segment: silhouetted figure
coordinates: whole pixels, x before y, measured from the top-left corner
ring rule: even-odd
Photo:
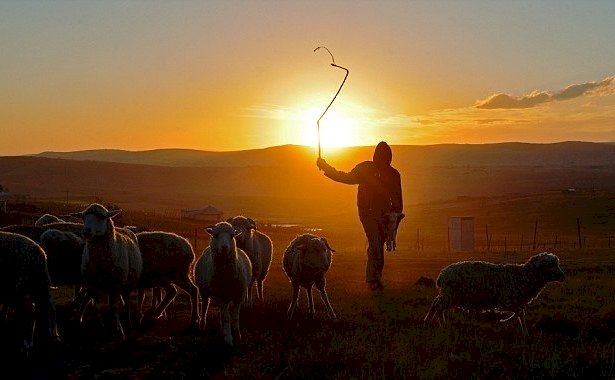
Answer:
[[[348,184],[358,184],[357,204],[360,220],[368,240],[366,276],[366,281],[370,290],[379,291],[383,289],[382,278],[382,272],[384,265],[385,224],[385,215],[391,212],[401,213],[403,209],[403,204],[400,175],[398,171],[391,166],[392,158],[392,152],[390,146],[383,141],[376,146],[372,161],[365,161],[358,164],[349,172],[338,171],[321,158],[317,159],[317,166],[324,171],[324,175],[337,182]]]

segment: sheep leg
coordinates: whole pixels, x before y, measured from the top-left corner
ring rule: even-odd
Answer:
[[[239,345],[241,342],[241,334],[240,330],[239,317],[241,305],[239,302],[238,304],[234,304],[232,308],[232,337],[235,344],[235,345]]]
[[[293,286],[292,293],[292,299],[291,304],[287,312],[287,316],[288,320],[291,320],[296,309],[299,296],[300,287],[298,284],[294,283],[291,285]]]
[[[202,329],[204,330],[205,329],[205,325],[207,322],[207,311],[209,308],[209,297],[210,296],[207,295],[203,296],[203,300],[201,302],[201,320],[200,324]]]
[[[141,288],[139,288],[137,292],[137,307],[142,313],[143,308],[143,304],[145,299],[145,289]]]
[[[226,303],[222,308],[222,328],[223,332],[224,340],[229,346],[233,346],[233,341],[231,327],[231,318],[229,309],[230,307],[230,303]]]
[[[315,316],[315,311],[313,298],[312,289],[312,285],[310,285],[310,286],[306,288],[307,298],[308,296],[308,302],[310,315],[313,319]]]
[[[89,290],[84,300],[83,307],[78,311],[80,311],[79,315],[82,322],[83,314],[91,302],[94,307],[94,317],[96,321],[101,328],[105,326],[102,316],[102,310],[101,312],[102,307],[100,299],[100,294],[97,292],[91,293]]]
[[[127,328],[132,329],[134,325],[140,324],[143,316],[136,303],[131,296],[131,289],[124,289],[120,298],[121,301],[123,301],[123,305],[122,314],[126,323]]]
[[[121,340],[126,340],[125,334],[123,330],[118,309],[118,305],[121,296],[117,292],[113,292],[109,294],[109,306],[110,308],[109,312],[112,317],[111,324],[113,334],[117,334]],[[97,302],[98,308],[98,314],[100,314],[100,304],[101,303]]]
[[[91,300],[91,296],[85,287],[80,287],[79,292],[75,296],[71,304],[71,310],[76,314],[73,318],[77,319],[77,315],[79,320],[81,322],[86,309],[89,304]]]
[[[255,280],[251,280],[251,281],[248,287],[247,298],[246,302],[247,306],[252,306],[253,304],[253,289],[255,286]]]
[[[264,301],[263,284],[263,280],[258,280],[256,284],[257,284],[257,295],[260,302],[263,303]]]
[[[19,299],[14,308],[15,315],[15,320],[18,321],[18,327],[20,331],[20,337],[22,340],[21,352],[26,353],[33,347],[35,323],[35,318],[33,309],[29,297],[24,296],[23,299]]]
[[[525,315],[526,315],[525,309],[519,309],[516,313],[521,326],[522,332],[525,337],[529,337],[529,332],[526,323]]]
[[[178,291],[173,284],[168,283],[163,285],[165,292],[165,296],[163,300],[156,307],[153,313],[154,320],[160,318],[165,311],[168,305],[173,301],[176,296]]]
[[[191,306],[191,322],[192,326],[198,326],[200,317],[199,312],[198,304],[199,296],[199,292],[198,288],[190,278],[187,273],[186,275],[178,280],[176,284],[179,288],[183,290],[190,296]]]
[[[327,294],[325,286],[326,285],[326,281],[323,277],[323,279],[318,281],[316,284],[317,289],[319,290],[320,296],[326,307],[328,312],[329,317],[334,320],[336,320],[336,315],[332,307]]]
[[[428,325],[438,313],[440,311],[441,301],[441,297],[439,294],[434,300],[432,303],[428,312],[424,319],[424,327],[427,327]]]

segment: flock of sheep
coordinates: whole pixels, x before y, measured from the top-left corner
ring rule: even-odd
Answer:
[[[96,203],[70,216],[81,219],[82,223],[67,222],[46,213],[33,225],[17,225],[0,228],[0,302],[3,306],[2,318],[7,318],[8,310],[12,310],[14,319],[19,322],[22,350],[29,350],[38,335],[59,339],[54,302],[50,292],[51,285],[75,286],[75,293],[72,305],[76,318],[81,319],[91,305],[98,321],[103,325],[101,295],[108,296],[108,309],[111,316],[110,326],[115,337],[124,340],[127,331],[144,318],[158,319],[176,296],[178,286],[191,297],[191,325],[204,328],[210,302],[220,308],[224,341],[232,347],[241,341],[239,320],[241,307],[264,299],[263,284],[270,267],[273,249],[271,239],[258,230],[253,219],[238,215],[205,229],[211,235],[210,244],[198,258],[188,240],[173,233],[160,231],[150,232],[128,227],[115,226],[113,219],[121,210],[109,210]],[[525,309],[549,282],[565,280],[558,258],[549,252],[531,257],[525,264],[494,264],[476,261],[455,263],[443,269],[437,280],[439,292],[424,320],[426,325],[435,318],[445,322],[444,311],[451,308],[482,311],[493,310],[512,313],[507,320],[517,315],[524,334],[528,334],[525,322]],[[325,276],[331,265],[333,250],[325,238],[303,233],[290,242],[283,255],[283,268],[292,285],[292,299],[286,315],[291,319],[295,311],[301,286],[307,290],[310,314],[314,315],[313,286],[317,288],[330,318],[337,318],[325,289]],[[396,229],[401,218],[394,216],[386,236],[387,249],[395,249]],[[146,317],[144,311],[145,291],[152,290],[152,305]]]

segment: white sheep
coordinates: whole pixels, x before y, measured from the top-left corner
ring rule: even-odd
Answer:
[[[108,211],[104,206],[95,203],[88,206],[84,211],[71,214],[72,216],[84,219],[83,235],[86,242],[82,258],[82,271],[85,285],[89,296],[94,299],[98,318],[100,319],[100,310],[99,293],[106,293],[109,297],[109,305],[112,316],[112,331],[124,341],[125,335],[119,316],[118,305],[123,296],[125,303],[126,320],[130,323],[132,313],[139,310],[133,302],[132,292],[137,290],[142,271],[143,263],[136,236],[131,231],[124,229],[120,234],[116,230],[112,218],[120,214],[121,210]]]
[[[170,232],[155,231],[153,232],[141,232],[136,234],[143,261],[143,270],[139,284],[139,306],[141,307],[144,296],[143,289],[162,287],[165,291],[164,299],[155,305],[153,312],[153,318],[158,319],[176,296],[177,292],[176,285],[190,295],[191,305],[191,322],[194,326],[198,326],[199,320],[199,298],[198,289],[192,278],[194,270],[195,256],[192,246],[185,238]]]
[[[268,273],[272,259],[272,252],[273,248],[271,239],[265,234],[257,230],[256,222],[253,219],[242,216],[236,216],[227,220],[233,227],[241,233],[236,237],[237,246],[243,250],[249,256],[252,266],[252,280],[248,290],[248,302],[250,305],[253,301],[253,284],[256,284],[257,298],[260,302],[264,302],[263,283]]]
[[[386,214],[384,218],[385,243],[387,251],[395,251],[397,248],[397,233],[400,222],[405,217],[404,213],[395,212],[391,212]]]
[[[22,351],[29,350],[33,345],[35,333],[37,337],[47,335],[58,341],[59,339],[56,322],[55,303],[50,293],[50,281],[45,252],[36,242],[24,236],[12,233],[0,232],[0,304],[13,309],[15,313],[15,319],[19,324],[19,334],[22,341]],[[31,312],[34,304],[34,314]]]
[[[319,291],[321,298],[327,309],[330,318],[336,319],[335,313],[331,305],[325,288],[326,284],[325,275],[329,269],[332,261],[332,252],[336,252],[329,245],[326,239],[315,235],[306,233],[298,236],[291,242],[285,251],[283,258],[283,268],[293,286],[292,301],[287,313],[289,321],[293,317],[297,304],[300,288],[305,287],[308,298],[310,313],[313,317],[315,313],[312,292],[312,288],[314,284]]]
[[[33,224],[36,226],[42,226],[53,223],[59,223],[64,222],[64,220],[54,215],[50,214],[45,214],[38,218],[38,220]]]
[[[545,252],[540,254],[533,256],[523,264],[495,264],[482,261],[465,261],[452,264],[443,269],[438,276],[437,283],[439,291],[424,319],[424,324],[429,323],[435,316],[445,322],[444,311],[453,308],[459,308],[470,311],[492,311],[513,313],[509,317],[501,321],[506,321],[517,315],[523,334],[529,336],[525,320],[526,308],[540,293],[549,282],[555,281],[560,282],[564,281],[565,276],[559,265],[559,260],[556,255]]]
[[[210,243],[196,263],[195,270],[195,279],[202,298],[202,306],[201,317],[204,328],[210,299],[220,307],[222,319],[222,328],[225,342],[229,345],[239,344],[241,339],[239,320],[240,309],[247,297],[248,286],[251,282],[252,267],[249,259],[245,252],[236,246],[235,236],[239,234],[228,222],[219,222],[214,226],[205,229],[211,236]]]

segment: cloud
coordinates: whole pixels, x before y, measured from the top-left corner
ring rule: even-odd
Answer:
[[[580,84],[574,84],[554,93],[542,91],[535,91],[527,95],[517,97],[502,93],[493,95],[484,100],[478,102],[475,107],[481,109],[510,109],[531,108],[549,102],[567,100],[583,96],[603,96],[615,94],[615,76],[611,76],[597,82],[588,82]]]

